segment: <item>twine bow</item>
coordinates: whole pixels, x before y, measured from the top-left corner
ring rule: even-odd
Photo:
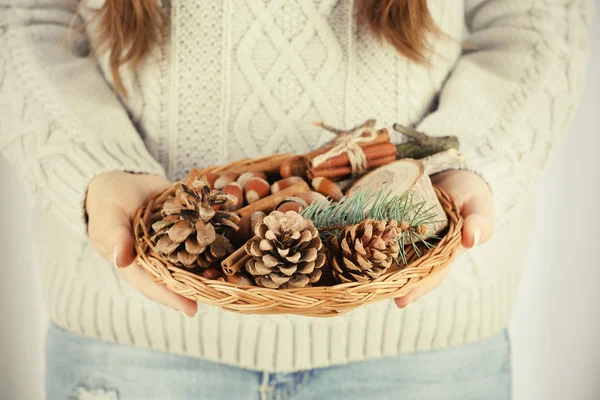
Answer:
[[[361,126],[348,133],[344,133],[338,136],[334,142],[334,147],[325,153],[315,157],[312,161],[313,169],[329,160],[347,152],[353,176],[359,174],[367,169],[367,160],[363,150],[360,146],[361,143],[367,143],[376,139],[377,135],[377,131],[371,126]]]

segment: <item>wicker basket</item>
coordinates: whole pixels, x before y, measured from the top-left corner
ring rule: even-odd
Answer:
[[[154,252],[150,240],[151,216],[160,210],[165,200],[175,191],[171,188],[150,198],[146,205],[136,212],[133,223],[138,263],[146,269],[158,282],[163,284],[172,291],[190,299],[231,311],[249,314],[295,314],[307,316],[330,317],[350,311],[360,306],[386,299],[403,296],[451,263],[461,242],[461,233],[463,221],[456,206],[441,189],[435,188],[438,197],[449,219],[448,230],[434,248],[424,249],[419,258],[412,249],[408,251],[408,265],[401,269],[391,270],[380,277],[367,283],[351,283],[303,288],[277,290],[253,286],[243,286],[221,281],[210,280],[174,266]],[[223,166],[206,169],[204,172],[217,172],[233,170],[242,171],[251,169],[256,163],[285,155],[278,155],[259,159],[245,159]]]

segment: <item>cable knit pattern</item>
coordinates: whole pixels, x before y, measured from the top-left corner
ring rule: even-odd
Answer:
[[[463,56],[454,69],[440,96],[440,108],[419,124],[418,128],[431,134],[456,134],[465,146],[470,168],[480,173],[491,185],[495,196],[497,212],[501,224],[509,217],[511,209],[520,205],[520,198],[514,194],[527,191],[547,160],[550,150],[561,140],[574,109],[573,100],[581,90],[581,76],[573,77],[574,69],[579,71],[588,49],[587,41],[582,40],[591,17],[591,1],[514,1],[505,9],[496,2],[472,0],[467,2],[470,10],[466,23],[473,33],[468,40],[477,50]],[[456,96],[460,96],[462,101],[456,101]],[[510,22],[499,20],[500,16]]]
[[[35,232],[49,312],[54,323],[73,332],[121,344],[186,355],[266,371],[292,371],[458,345],[482,339],[507,326],[532,229],[532,185],[563,135],[576,106],[587,49],[586,31],[591,16],[592,0],[465,0],[456,4],[441,0],[429,0],[431,14],[449,38],[435,37],[431,67],[417,66],[355,24],[352,0],[165,0],[161,2],[171,21],[169,34],[137,71],[122,70],[129,97],[119,98],[112,92],[107,53],[88,58],[96,27],[90,23],[85,34],[75,33],[72,46],[65,45],[74,10],[71,0],[0,0],[0,148],[31,188],[37,200]],[[160,174],[179,180],[192,168],[278,152],[306,152],[332,138],[310,122],[319,119],[338,126],[351,126],[371,116],[389,128],[393,122],[408,124],[434,135],[458,134],[471,169],[481,174],[493,188],[500,225],[491,242],[460,257],[442,286],[406,310],[399,310],[387,300],[335,318],[322,319],[293,316],[241,315],[202,305],[194,320],[150,302],[120,280],[116,270],[97,255],[84,234],[83,201],[89,180],[101,172],[119,170]],[[104,0],[86,0],[81,20],[88,20]],[[463,52],[460,41],[471,43]]]

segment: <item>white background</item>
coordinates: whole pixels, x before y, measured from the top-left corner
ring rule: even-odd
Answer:
[[[593,44],[594,55],[588,70],[586,89],[582,103],[568,138],[539,187],[536,239],[530,253],[528,266],[522,282],[511,329],[513,341],[514,400],[600,400],[600,129],[600,75],[600,41]],[[43,344],[46,319],[37,269],[32,264],[31,250],[28,243],[30,235],[29,197],[6,163],[0,159],[0,252],[1,258],[0,293],[0,400],[35,400],[43,398]],[[600,25],[596,24],[592,33],[592,41],[600,37]]]

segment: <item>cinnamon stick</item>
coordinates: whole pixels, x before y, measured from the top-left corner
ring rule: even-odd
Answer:
[[[310,188],[306,182],[302,181],[292,185],[287,188],[266,197],[244,207],[238,210],[237,212],[240,217],[250,217],[255,211],[262,211],[267,213],[273,210],[280,201],[286,198],[303,192],[310,191]]]
[[[242,245],[254,235],[251,228],[251,216],[245,216],[240,219],[238,225],[239,229],[231,234],[232,236],[232,242],[236,245]]]
[[[334,181],[343,179],[347,177],[352,175],[352,170],[350,166],[345,166],[341,167],[327,169],[313,169],[308,171],[309,177],[312,179],[319,177],[327,178]],[[367,169],[371,169],[385,165],[396,160],[395,154],[393,155],[373,160],[367,163]]]
[[[297,195],[297,194],[310,191],[309,185],[304,181],[292,185],[287,188],[263,198],[238,210],[237,212],[241,219],[238,224],[239,228],[236,232],[232,233],[232,240],[236,243],[245,243],[253,234],[251,224],[251,217],[254,212],[258,211],[262,211],[266,213],[273,211],[279,202],[289,197]]]
[[[232,166],[231,168],[227,168],[227,171],[242,173],[245,172],[253,172],[258,171],[263,172],[268,175],[279,173],[281,166],[285,160],[289,158],[290,154],[279,154],[271,156],[265,157],[249,164],[247,164],[236,166]]]
[[[233,266],[237,264],[235,263],[244,257],[247,254],[245,250],[245,246],[241,246],[243,247],[238,248],[235,252],[229,255],[226,259],[221,262],[221,266],[224,274],[227,275],[232,275],[240,270],[233,270]]]
[[[362,148],[363,152],[367,161],[368,162],[385,157],[396,156],[396,146],[391,143],[382,143],[363,147]],[[319,170],[328,169],[350,165],[349,155],[346,153],[331,158],[318,166],[311,168],[314,170]]]
[[[245,253],[242,257],[235,262],[230,268],[233,273],[227,276],[229,276],[234,275],[244,271],[245,266],[246,262],[252,258],[252,256]]]
[[[312,160],[316,157],[329,151],[334,146],[328,146],[313,151],[301,157],[299,156],[293,156],[283,161],[280,171],[281,177],[300,176],[307,176],[308,169],[312,167]],[[378,135],[372,142],[364,143],[360,143],[359,146],[364,149],[369,147],[386,143],[390,143],[389,132],[385,128],[378,131]],[[323,165],[327,165],[326,161]]]
[[[390,136],[388,130],[385,128],[377,131],[377,135],[373,141],[363,143],[359,143],[359,146],[364,148],[370,146],[377,144],[386,143],[390,143]],[[303,157],[306,159],[311,161],[317,156],[325,153],[333,148],[335,145],[334,143],[333,145],[318,149],[308,153]]]
[[[284,160],[280,168],[280,174],[282,178],[288,178],[294,176],[304,176],[306,172],[305,162],[302,156],[296,155],[298,156],[291,156]]]

